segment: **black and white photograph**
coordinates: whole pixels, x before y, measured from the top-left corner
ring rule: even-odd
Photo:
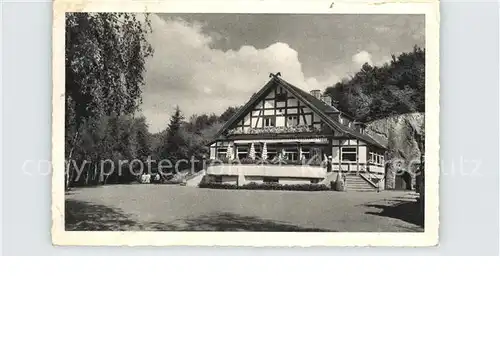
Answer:
[[[172,6],[164,11],[135,10],[116,4],[116,11],[54,7],[54,113],[53,240],[55,244],[96,245],[285,245],[401,245],[423,245],[437,245],[439,88],[438,11],[431,1],[412,11],[409,3],[399,8],[369,5],[366,11],[336,11],[325,4],[322,12],[264,11],[232,11],[214,6],[207,11],[177,11]]]

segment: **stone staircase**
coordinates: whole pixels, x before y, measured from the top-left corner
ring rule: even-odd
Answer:
[[[366,180],[359,175],[358,175],[354,173],[349,173],[345,174],[346,178],[345,179],[345,183],[346,191],[377,191],[377,187],[375,187]]]
[[[203,177],[205,176],[206,172],[205,170],[202,170],[198,172],[190,175],[186,177],[185,181],[187,186],[196,187],[199,185]]]

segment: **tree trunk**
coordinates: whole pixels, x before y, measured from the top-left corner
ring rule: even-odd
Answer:
[[[75,147],[76,142],[79,135],[79,132],[77,131],[72,141],[71,148],[68,157],[67,164],[68,166],[66,174],[66,185],[65,183],[66,189],[69,189],[71,181],[72,173],[71,169],[72,170],[71,166],[73,161],[72,158],[72,157]]]
[[[93,164],[89,164],[87,170],[86,174],[85,185],[88,185],[89,181],[90,172],[92,165]]]
[[[94,169],[92,180],[93,185],[94,185],[97,177],[97,170],[98,168],[96,163],[95,166],[93,162],[92,164]]]

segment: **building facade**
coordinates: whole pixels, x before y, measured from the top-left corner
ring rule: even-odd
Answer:
[[[384,176],[384,157],[386,146],[378,142],[365,132],[365,126],[336,109],[329,96],[322,96],[318,89],[308,93],[287,82],[278,75],[272,75],[270,80],[242,107],[225,123],[210,145],[210,161],[205,172],[216,181],[239,184],[251,182],[306,183],[328,182],[334,180],[339,172],[346,175],[358,177],[374,187]]]

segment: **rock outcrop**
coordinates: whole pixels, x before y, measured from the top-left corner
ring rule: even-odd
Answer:
[[[394,189],[396,185],[396,175],[400,176],[404,178],[406,183],[411,183],[413,189],[415,186],[415,178],[418,173],[421,158],[420,143],[424,136],[424,113],[411,113],[387,118],[371,122],[366,125],[366,133],[388,147],[386,155],[386,189]]]

